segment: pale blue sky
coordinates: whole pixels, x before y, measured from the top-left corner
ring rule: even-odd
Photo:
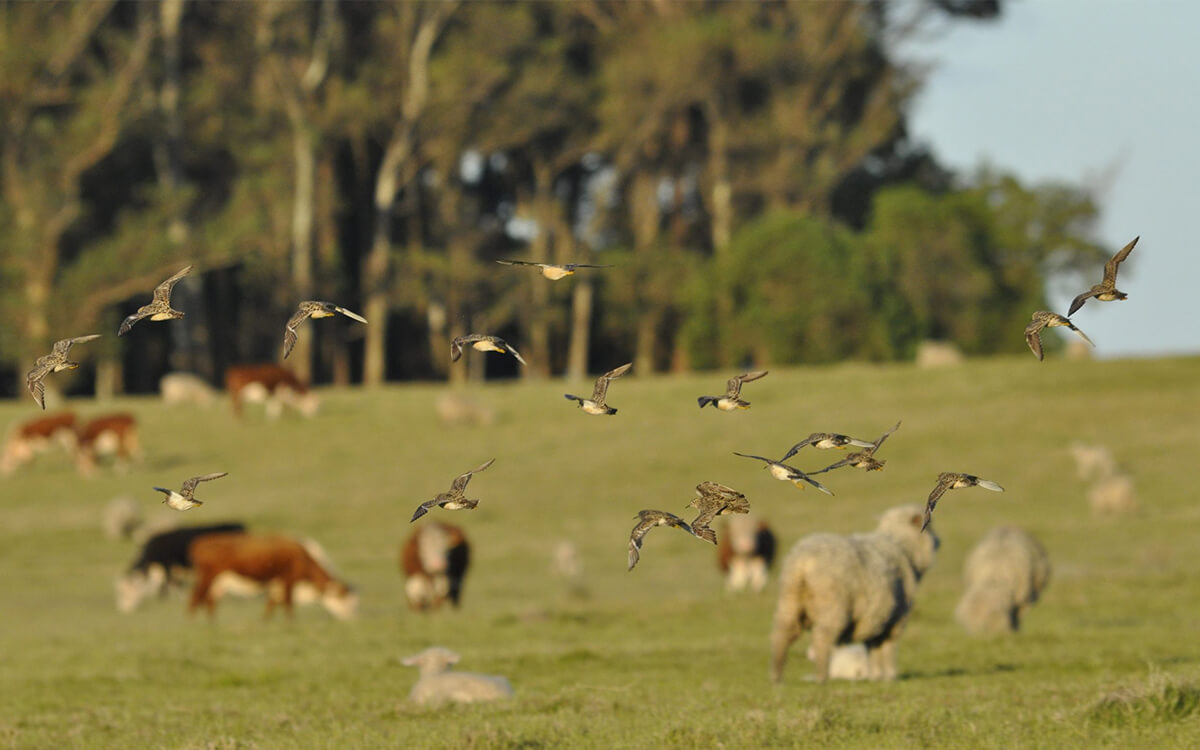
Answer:
[[[945,35],[926,43],[907,45],[905,56],[935,63],[913,111],[913,136],[932,145],[941,162],[964,171],[986,161],[1029,182],[1060,179],[1102,187],[1098,238],[1114,251],[1140,233],[1139,245],[1121,267],[1118,288],[1130,295],[1125,302],[1089,303],[1072,318],[1097,344],[1096,356],[1145,356],[1168,353],[1200,353],[1200,296],[1189,290],[1200,287],[1200,251],[1195,240],[1195,223],[1200,217],[1200,49],[1195,38],[1200,26],[1200,3],[1177,0],[1020,0],[1005,3],[1002,19],[991,23],[956,22]],[[1051,308],[1065,315],[1071,298],[1101,279],[1051,284]]]

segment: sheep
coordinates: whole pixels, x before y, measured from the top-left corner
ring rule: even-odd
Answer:
[[[771,680],[780,682],[788,650],[804,629],[812,629],[813,655],[819,682],[829,679],[831,655],[836,644],[863,643],[868,653],[868,678],[890,680],[896,677],[895,642],[905,625],[920,578],[932,564],[939,542],[931,527],[922,532],[923,508],[918,505],[905,505],[884,512],[875,532],[846,536],[824,533],[812,534],[797,542],[782,565],[779,595],[771,639]]]
[[[834,649],[830,658],[829,675],[830,679],[835,679],[855,681],[867,679],[869,675],[869,666],[868,653],[866,647],[861,642],[838,647]],[[807,651],[807,656],[810,661],[815,661],[816,655],[815,649],[811,645]]]
[[[918,344],[915,359],[917,367],[921,369],[927,369],[961,365],[964,360],[964,356],[961,350],[955,343],[947,341],[925,340]]]
[[[495,422],[496,416],[495,409],[469,396],[459,393],[441,393],[435,400],[435,408],[439,419],[445,426],[490,426]]]
[[[404,666],[416,666],[420,669],[418,680],[410,692],[409,699],[421,706],[434,706],[446,703],[464,703],[487,702],[509,698],[514,692],[506,677],[451,671],[451,667],[459,661],[459,655],[449,649],[434,646],[402,660]]]
[[[1128,475],[1123,473],[1109,476],[1097,481],[1088,491],[1088,501],[1092,514],[1096,516],[1133,513],[1138,509],[1139,503],[1132,478]]]
[[[1117,465],[1109,449],[1100,445],[1091,445],[1075,441],[1070,444],[1070,451],[1076,463],[1078,477],[1085,481],[1094,478],[1104,479],[1117,473]]]
[[[159,383],[160,395],[164,404],[169,405],[193,405],[207,408],[216,401],[216,390],[204,379],[198,375],[186,372],[170,372],[161,377]]]
[[[140,507],[135,499],[127,495],[123,495],[113,499],[105,508],[102,519],[102,527],[106,537],[115,540],[133,538],[135,533],[143,523]]]
[[[965,592],[955,611],[956,620],[969,632],[975,635],[998,634],[1018,630],[1022,613],[1038,600],[1049,580],[1050,564],[1044,548],[1031,534],[1017,527],[1003,526],[990,530],[968,555],[964,565]]]

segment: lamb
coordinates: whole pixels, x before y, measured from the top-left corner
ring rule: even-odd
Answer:
[[[931,527],[922,532],[923,508],[919,505],[904,505],[884,513],[875,532],[846,536],[824,533],[810,535],[797,542],[782,565],[779,595],[771,640],[772,654],[770,674],[773,681],[781,681],[788,649],[805,629],[812,629],[813,658],[819,682],[829,679],[832,650],[838,645],[862,642],[868,653],[868,678],[890,680],[896,678],[895,641],[902,631],[912,607],[917,585],[933,561],[939,542]]]
[[[1128,474],[1118,473],[1099,480],[1088,490],[1088,501],[1091,512],[1095,516],[1128,514],[1138,511],[1139,503],[1132,478]]]
[[[451,667],[459,661],[459,655],[449,649],[434,646],[404,659],[402,663],[406,666],[417,666],[420,671],[418,680],[410,692],[409,699],[422,706],[434,706],[446,703],[464,703],[487,702],[509,698],[513,693],[510,683],[505,677],[452,671]]]
[[[1050,564],[1044,548],[1031,534],[1017,527],[1004,526],[995,528],[986,534],[969,554],[964,565],[964,579],[966,590],[955,611],[956,618],[967,631],[975,635],[996,634],[1018,630],[1022,613],[1036,602],[1050,579]]]

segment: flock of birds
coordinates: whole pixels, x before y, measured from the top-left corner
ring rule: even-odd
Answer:
[[[886,460],[876,459],[876,452],[900,426],[900,422],[871,442],[836,433],[815,432],[792,446],[778,461],[763,456],[733,452],[739,456],[761,461],[772,477],[803,489],[806,484],[832,496],[833,492],[811,476],[847,466],[872,471],[881,470]],[[749,502],[743,493],[716,482],[704,481],[696,486],[696,496],[687,507],[695,508],[698,514],[690,523],[670,512],[652,509],[640,510],[629,540],[628,567],[630,571],[639,561],[644,538],[656,526],[676,527],[715,546],[718,537],[709,525],[719,515],[749,513]],[[1025,330],[1026,341],[1039,362],[1043,357],[1040,333],[1046,327],[1066,327],[1094,346],[1093,342],[1069,320],[1090,298],[1102,301],[1126,300],[1127,295],[1116,288],[1117,267],[1127,258],[1140,237],[1136,237],[1106,262],[1102,281],[1074,298],[1066,317],[1050,311],[1036,311]],[[73,345],[99,339],[100,333],[58,340],[49,354],[40,358],[26,376],[26,384],[35,401],[45,410],[44,378],[51,373],[79,366],[67,357]],[[152,301],[122,321],[117,336],[126,335],[139,320],[163,321],[184,318],[184,313],[171,307],[170,295],[176,283],[192,270],[190,264],[154,288]],[[480,502],[464,494],[472,476],[492,466],[495,458],[454,478],[449,490],[417,506],[410,524],[436,507],[448,510],[471,510]],[[283,348],[285,360],[298,340],[297,327],[308,318],[323,318],[340,314],[365,324],[365,317],[326,301],[303,301],[285,324]],[[946,491],[976,486],[996,492],[1005,491],[998,483],[966,473],[942,472],[928,497],[921,530],[929,526],[935,506]],[[618,410],[606,404],[610,382],[628,373],[633,363],[626,363],[597,377],[591,398],[563,394],[588,415],[615,415]],[[710,405],[721,411],[735,411],[751,407],[741,396],[742,386],[768,375],[767,371],[751,371],[728,379],[725,395],[697,397],[700,409]],[[483,333],[455,337],[451,343],[451,362],[459,361],[466,345],[480,351],[510,354],[523,365],[527,364],[517,350],[501,338]],[[861,448],[820,470],[807,473],[784,462],[808,446],[818,449]],[[185,479],[179,491],[158,487],[152,488],[164,494],[163,504],[183,512],[203,503],[193,496],[198,484],[227,476],[224,471]],[[578,268],[604,268],[612,266],[585,264],[555,264],[513,260],[497,260],[499,264],[538,267],[545,278],[555,281],[574,274]]]

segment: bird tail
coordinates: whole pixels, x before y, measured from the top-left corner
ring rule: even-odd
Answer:
[[[618,412],[617,408],[612,407],[608,407],[607,411],[606,412],[607,415],[614,415]]]
[[[698,537],[715,545],[717,544],[717,537],[715,532],[713,529],[706,527],[697,527],[693,526],[693,534]]]

